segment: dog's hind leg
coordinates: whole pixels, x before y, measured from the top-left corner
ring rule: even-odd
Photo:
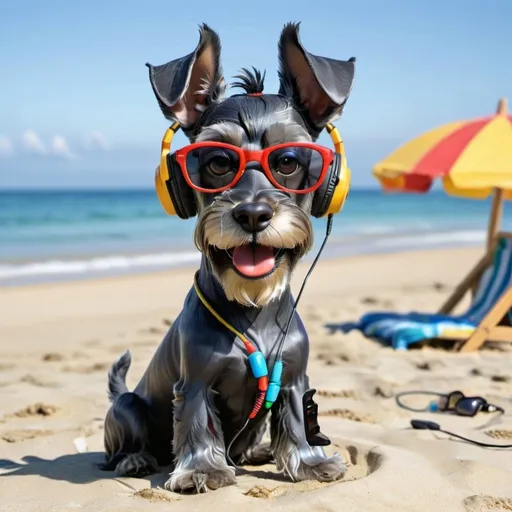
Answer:
[[[182,381],[175,387],[174,414],[174,434],[173,445],[175,457],[175,468],[165,485],[166,489],[175,492],[194,489],[199,493],[205,492],[236,483],[234,468],[227,465],[222,427],[213,402],[213,392],[201,382],[195,381],[187,385]]]
[[[268,429],[270,416],[269,414],[266,418],[250,437],[249,442],[249,446],[243,451],[236,464],[243,465],[254,465],[254,466],[266,464],[272,462],[273,458],[271,446],[269,442],[262,442],[263,437]]]
[[[328,457],[320,446],[310,446],[307,441],[304,423],[304,413],[302,403],[302,398],[307,389],[308,381],[307,376],[302,376],[291,385],[281,389],[280,396],[272,408],[271,429],[271,444],[277,470],[289,476],[293,481],[312,480],[327,482],[338,480],[344,476],[346,468],[339,454]]]
[[[149,406],[145,400],[137,394],[128,392],[125,383],[125,378],[131,361],[129,352],[126,352],[112,367],[109,373],[109,396],[113,403],[105,418],[104,441],[107,461],[100,465],[101,469],[115,471],[120,476],[142,477],[157,471],[158,467],[157,461],[150,452],[151,426],[151,416]]]

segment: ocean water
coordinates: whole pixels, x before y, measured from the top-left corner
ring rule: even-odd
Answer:
[[[153,190],[113,191],[0,191],[0,287],[35,282],[81,278],[101,275],[156,270],[184,265],[196,265],[200,257],[192,242],[195,219],[185,221],[165,215]],[[334,220],[333,231],[324,254],[325,258],[351,255],[405,250],[419,248],[482,245],[484,241],[491,200],[477,201],[447,197],[441,190],[425,195],[385,194],[378,190],[352,190],[343,210]],[[314,219],[315,235],[315,247],[308,257],[313,258],[325,234],[326,219]],[[506,207],[503,225],[504,229],[512,229],[512,217]]]

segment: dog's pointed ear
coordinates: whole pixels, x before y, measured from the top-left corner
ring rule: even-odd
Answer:
[[[299,34],[299,24],[288,23],[283,29],[279,43],[279,57],[280,67],[279,71],[280,85],[279,94],[292,98],[297,106],[305,111],[307,120],[316,131],[321,131],[327,123],[331,122],[339,117],[350,94],[353,82],[355,69],[355,58],[344,61],[314,55],[306,51],[300,41]]]
[[[178,121],[185,129],[192,127],[198,120],[202,112],[212,104],[221,100],[227,87],[222,72],[220,61],[221,46],[218,34],[211,29],[204,23],[200,28],[200,40],[195,50],[186,56],[158,66],[153,66],[148,63],[150,83],[164,117],[172,122]]]

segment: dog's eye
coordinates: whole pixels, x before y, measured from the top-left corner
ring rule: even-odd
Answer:
[[[294,155],[287,155],[285,154],[280,156],[275,162],[273,166],[274,168],[273,170],[278,172],[284,175],[290,175],[294,173],[299,167],[299,163],[297,159]]]
[[[231,171],[232,167],[232,162],[228,157],[224,156],[216,156],[208,161],[207,166],[212,173],[216,175],[222,175],[226,174]]]

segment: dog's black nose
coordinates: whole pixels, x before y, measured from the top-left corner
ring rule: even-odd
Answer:
[[[234,208],[233,215],[238,224],[246,231],[253,233],[262,231],[269,225],[274,213],[272,208],[268,203],[262,202],[243,202]]]

